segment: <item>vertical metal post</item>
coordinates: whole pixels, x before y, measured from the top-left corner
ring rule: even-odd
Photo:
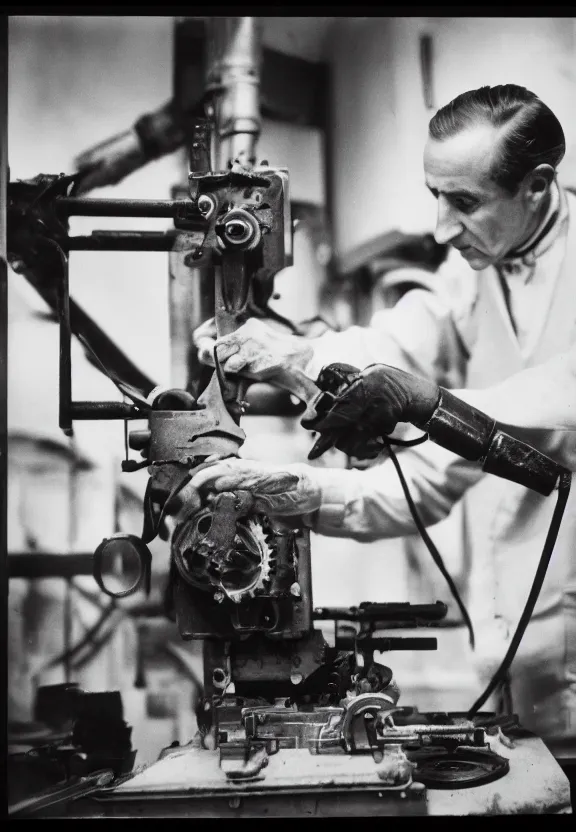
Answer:
[[[261,129],[260,104],[260,78],[262,62],[262,20],[254,17],[214,17],[207,20],[207,54],[206,77],[207,92],[213,92],[214,98],[218,145],[218,167],[224,171],[236,161],[248,168],[256,164],[256,148]]]
[[[169,286],[171,356],[170,383],[175,386],[184,387],[194,396],[198,396],[211,378],[211,370],[200,363],[192,339],[193,331],[214,314],[214,275],[212,267],[197,268],[188,264],[185,251],[173,250],[169,256],[170,281]],[[205,61],[206,29],[205,22],[188,18],[176,18],[174,31],[173,78],[173,99],[183,112],[195,106],[205,92]],[[205,136],[193,135],[203,132],[201,123],[196,122],[192,127],[191,135],[187,135],[182,160],[181,177],[172,194],[173,198],[189,198],[188,176],[189,170],[210,169],[210,154],[204,147],[192,148],[195,143],[204,144]]]
[[[69,553],[76,552],[78,537],[78,491],[79,483],[78,478],[79,474],[78,455],[73,439],[71,445],[72,455],[69,465],[68,488],[68,513],[67,548]],[[72,673],[70,651],[72,646],[73,632],[74,599],[73,594],[74,582],[72,577],[66,577],[65,581],[63,611],[63,638],[65,659],[64,664],[65,683],[70,683],[72,679]]]
[[[60,349],[59,394],[59,425],[67,437],[72,437],[73,433],[71,413],[72,395],[71,350],[71,338],[69,292],[69,264],[68,257],[62,254],[62,265],[58,293],[58,301]]]
[[[3,691],[7,691],[8,685],[7,655],[8,633],[8,567],[7,546],[7,490],[8,468],[7,453],[8,449],[6,404],[7,398],[7,332],[8,320],[7,305],[8,299],[7,282],[8,278],[7,265],[6,211],[8,168],[7,146],[8,132],[7,122],[8,116],[8,16],[3,14],[0,18],[0,399],[2,403],[0,407],[0,551],[4,553],[1,559],[0,578],[1,582],[0,591],[2,658],[0,674],[0,685]],[[3,747],[7,748],[7,721],[4,717],[2,721],[2,733]]]

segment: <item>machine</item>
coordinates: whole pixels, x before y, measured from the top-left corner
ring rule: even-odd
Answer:
[[[204,660],[204,691],[198,718],[199,735],[187,746],[163,750],[156,766],[110,785],[97,777],[85,783],[84,794],[96,791],[103,803],[158,797],[162,790],[154,772],[172,770],[168,793],[198,799],[212,794],[233,802],[245,796],[312,793],[384,796],[394,814],[406,799],[424,814],[426,789],[466,788],[505,777],[511,765],[503,752],[523,733],[513,716],[481,712],[474,714],[424,713],[404,705],[391,669],[373,658],[376,652],[437,649],[436,638],[408,636],[403,631],[439,625],[447,611],[443,602],[427,605],[364,603],[353,609],[317,609],[313,606],[309,534],[254,511],[250,493],[224,493],[207,499],[201,510],[182,518],[170,537],[171,561],[167,608],[183,640],[202,640]],[[190,167],[187,196],[171,200],[112,200],[77,196],[86,187],[86,170],[72,176],[42,176],[9,185],[8,236],[10,265],[32,282],[58,314],[61,337],[60,376],[60,427],[70,435],[75,421],[85,419],[148,420],[148,429],[128,432],[128,447],[141,453],[142,461],[126,460],[124,471],[149,468],[142,536],[119,534],[104,539],[94,555],[94,576],[102,591],[118,599],[150,586],[150,542],[164,530],[166,508],[194,472],[218,459],[238,455],[245,438],[241,422],[247,406],[247,382],[221,374],[216,352],[214,373],[194,390],[152,386],[96,338],[85,315],[69,300],[67,259],[70,251],[115,249],[179,251],[190,266],[207,265],[213,277],[213,308],[218,334],[228,334],[252,316],[274,317],[269,305],[275,275],[292,262],[292,234],[288,171],[255,163],[258,129],[256,64],[227,62],[220,57],[220,82],[232,97],[189,122]],[[79,336],[95,362],[128,399],[124,403],[72,401],[69,339]],[[174,233],[96,232],[89,237],[69,236],[69,216],[106,216],[173,217]],[[309,403],[318,392],[306,379],[294,392]],[[220,165],[214,170],[214,142],[220,150]],[[325,622],[335,622],[332,637],[327,638]]]

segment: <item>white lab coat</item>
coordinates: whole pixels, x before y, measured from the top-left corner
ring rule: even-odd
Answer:
[[[569,350],[576,342],[576,197],[561,192],[564,208],[568,207],[566,230],[553,244],[559,269],[548,309],[534,309],[534,325],[537,329],[531,350],[522,350],[512,329],[495,268],[474,273],[455,251],[434,278],[434,291],[411,290],[392,309],[379,313],[370,329],[357,328],[319,338],[308,372],[313,375],[322,365],[338,360],[361,366],[376,362],[388,363],[433,378],[449,388],[489,388],[519,372]],[[462,509],[442,524],[454,523],[453,533],[459,537],[469,569],[467,598],[477,637],[475,659],[482,681],[487,682],[501,661],[525,603],[539,559],[555,503],[554,496],[546,498],[513,483],[480,473],[480,469],[429,443],[401,452],[402,466],[420,511],[428,525],[444,519],[463,494]],[[571,494],[540,598],[512,668],[513,705],[526,727],[540,734],[558,756],[576,753],[576,487]],[[317,471],[323,487],[323,506],[310,521],[313,529],[322,534],[366,540],[414,534],[414,525],[390,461],[367,471]],[[517,434],[562,462],[576,459],[576,435],[573,431],[541,431]],[[413,538],[407,544],[418,547],[421,543]]]
[[[555,356],[542,364],[524,370],[492,387],[480,390],[454,390],[455,395],[491,416],[502,424],[515,428],[526,428],[534,430],[553,430],[576,431],[576,344],[571,349]],[[571,454],[567,454],[561,462],[569,468],[573,465]],[[569,452],[569,445],[564,449]]]

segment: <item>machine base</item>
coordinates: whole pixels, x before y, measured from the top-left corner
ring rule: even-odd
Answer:
[[[378,784],[373,761],[370,755],[314,755],[303,749],[286,749],[271,758],[263,780],[241,784],[229,782],[219,767],[219,752],[186,747],[138,772],[130,779],[112,790],[72,803],[49,815],[56,817],[191,817],[289,817],[412,816],[539,814],[571,814],[569,782],[556,761],[541,740],[531,735],[514,740],[512,749],[499,744],[494,750],[509,760],[511,770],[499,780],[472,788],[428,790],[418,783],[404,789],[387,788]]]

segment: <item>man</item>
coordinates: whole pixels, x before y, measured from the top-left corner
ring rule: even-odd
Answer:
[[[576,339],[576,199],[557,184],[556,171],[566,149],[562,129],[554,114],[531,92],[513,84],[464,92],[432,118],[424,154],[425,183],[438,202],[436,241],[451,244],[453,251],[437,274],[433,290],[415,289],[407,292],[394,308],[380,313],[368,329],[354,328],[307,343],[290,336],[271,335],[263,323],[254,321],[219,342],[218,355],[226,372],[237,372],[290,386],[290,369],[315,378],[322,366],[341,360],[361,368],[382,361],[451,388],[484,389],[501,383],[513,375],[571,349]],[[502,658],[526,600],[553,509],[553,502],[516,484],[482,475],[480,469],[428,442],[402,452],[402,467],[426,523],[439,522],[464,495],[461,543],[469,568],[469,608],[477,634],[476,660],[483,679],[489,679]],[[573,489],[541,596],[512,669],[512,703],[526,726],[541,735],[557,755],[576,754],[576,498]],[[320,489],[308,506],[310,525],[320,533],[365,540],[413,534],[413,523],[393,467],[387,462],[366,472],[306,470],[303,475]],[[529,430],[520,437],[561,462],[573,446],[573,435],[562,429],[541,431],[532,442]],[[199,350],[206,356],[214,345],[207,325],[197,334]]]

